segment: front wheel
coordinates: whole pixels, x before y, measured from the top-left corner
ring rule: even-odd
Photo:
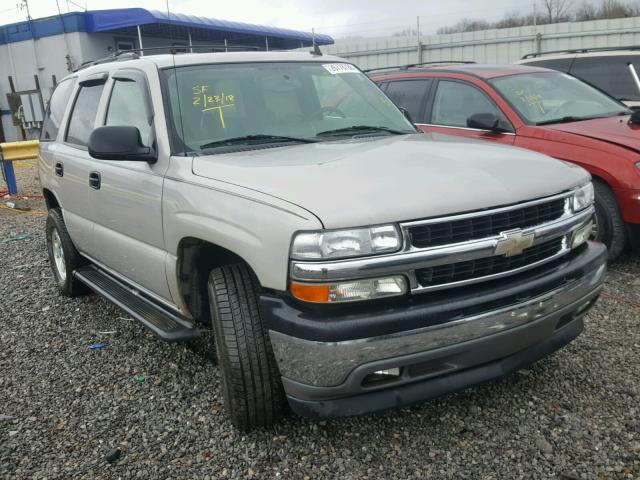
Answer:
[[[80,266],[86,265],[86,261],[79,253],[75,247],[69,235],[60,209],[50,209],[48,215],[46,222],[46,237],[48,254],[52,270],[59,290],[61,294],[69,297],[73,297],[89,293],[90,289],[83,284],[73,276],[73,271]]]
[[[239,430],[246,431],[276,423],[286,412],[287,404],[275,359],[266,329],[262,322],[258,306],[259,283],[253,273],[245,264],[236,264],[216,268],[210,272],[208,290],[212,323],[218,361],[222,373],[225,407],[232,422]]]
[[[615,197],[610,188],[605,184],[599,181],[594,181],[596,218],[593,239],[603,243],[608,247],[609,255],[609,260],[615,260],[623,251],[627,242],[626,228]]]

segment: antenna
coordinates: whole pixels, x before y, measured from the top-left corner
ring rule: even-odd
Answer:
[[[320,49],[315,40],[315,30],[316,29],[312,28],[312,45],[313,49],[309,52],[314,56],[321,56],[323,55]]]

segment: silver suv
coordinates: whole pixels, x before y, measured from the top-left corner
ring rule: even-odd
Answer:
[[[49,212],[46,229],[51,265],[62,295],[75,296],[91,288],[126,311],[165,341],[190,341],[201,337],[200,346],[217,355],[222,373],[226,412],[237,427],[245,430],[274,423],[290,407],[300,414],[319,418],[354,415],[418,402],[504,375],[544,357],[578,337],[583,327],[582,317],[598,298],[606,268],[606,248],[587,240],[592,229],[593,191],[588,173],[578,167],[521,149],[420,132],[359,69],[337,57],[274,52],[250,53],[121,56],[89,66],[63,79],[53,94],[42,134],[39,173]]]

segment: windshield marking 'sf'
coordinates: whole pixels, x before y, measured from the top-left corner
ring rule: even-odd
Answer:
[[[226,129],[226,124],[224,119],[223,108],[235,107],[235,95],[231,94],[225,94],[224,90],[217,94],[209,94],[209,85],[196,85],[192,87],[193,97],[193,105],[196,109],[199,108],[202,113],[218,110],[220,123],[223,129]]]
[[[320,133],[350,130],[354,125],[368,126],[366,130],[409,133],[416,133],[415,128],[374,83],[353,65],[339,63],[323,64],[319,62],[296,62],[292,63],[246,63],[230,65],[198,65],[182,67],[167,71],[167,80],[174,76],[180,81],[168,81],[169,97],[176,144],[183,146],[185,153],[214,149],[217,153],[260,148],[268,143],[284,146],[293,142],[308,143],[327,139]],[[181,110],[178,105],[192,103],[192,108]],[[341,136],[351,136],[360,132],[346,131]]]

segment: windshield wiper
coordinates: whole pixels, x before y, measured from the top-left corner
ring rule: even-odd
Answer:
[[[235,137],[209,142],[200,146],[201,149],[206,149],[224,146],[242,145],[275,143],[279,142],[294,143],[315,143],[318,141],[314,139],[272,135],[262,134],[254,134]]]
[[[320,137],[323,136],[329,136],[347,134],[356,134],[362,132],[368,131],[373,132],[384,132],[395,135],[401,135],[413,133],[418,133],[411,131],[403,131],[381,126],[355,125],[353,126],[347,127],[330,130],[319,132],[316,136]]]
[[[545,125],[559,123],[567,123],[581,121],[594,119],[599,117],[582,117],[570,116],[566,116],[557,119],[542,121],[535,124],[539,126],[541,125]]]

